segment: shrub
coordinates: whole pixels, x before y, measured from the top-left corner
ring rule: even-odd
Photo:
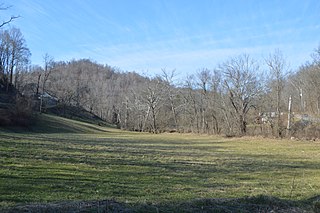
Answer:
[[[26,127],[32,124],[34,120],[35,116],[35,115],[32,109],[32,101],[26,98],[21,96],[17,96],[14,101],[13,103],[2,103],[1,107],[0,108],[0,125],[3,126],[22,126]]]
[[[32,124],[35,116],[33,110],[32,111],[33,104],[31,100],[24,97],[18,96],[17,95],[16,101],[14,106],[11,110],[11,120],[13,125],[24,126],[28,126]]]

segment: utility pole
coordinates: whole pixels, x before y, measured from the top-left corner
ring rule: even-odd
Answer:
[[[291,125],[291,121],[292,117],[291,119],[292,104],[292,98],[290,95],[289,99],[288,108],[288,116],[287,131],[287,136],[289,136]]]
[[[300,95],[299,93],[300,99],[300,106],[301,114],[304,110],[304,108],[303,99],[302,88],[300,88]]]

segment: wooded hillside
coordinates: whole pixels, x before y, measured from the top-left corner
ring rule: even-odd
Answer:
[[[47,54],[43,57],[43,65],[30,65],[30,52],[19,29],[15,28],[9,28],[0,32],[0,82],[2,97],[9,93],[9,88],[14,88],[15,104],[18,99],[29,100],[28,104],[23,105],[28,112],[32,108],[37,112],[44,112],[49,108],[55,107],[61,114],[66,116],[66,107],[71,106],[82,108],[123,129],[135,131],[147,131],[155,133],[166,131],[191,132],[198,133],[236,135],[260,135],[281,137],[286,136],[299,136],[306,135],[306,127],[312,130],[311,137],[318,138],[320,133],[317,128],[320,117],[320,93],[317,89],[320,85],[320,46],[312,54],[312,60],[304,64],[297,70],[291,70],[289,64],[280,50],[276,50],[263,61],[258,61],[245,53],[220,63],[216,68],[211,70],[206,68],[199,69],[196,73],[183,79],[176,74],[175,70],[162,70],[162,75],[152,76],[143,76],[133,71],[123,71],[119,68],[115,68],[109,65],[102,65],[87,59],[67,61],[56,61]],[[288,112],[289,97],[292,97],[292,110]]]

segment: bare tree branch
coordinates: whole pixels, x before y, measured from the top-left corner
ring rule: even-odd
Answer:
[[[1,25],[0,23],[0,28],[7,24],[8,24],[14,20],[20,17],[21,16],[11,16],[9,20],[1,22],[3,23]]]
[[[8,20],[4,21],[0,24],[0,28],[3,27],[3,26],[8,24],[14,20],[20,17],[21,16],[16,16],[12,15]],[[7,10],[11,8],[13,6],[6,6],[2,3],[0,3],[0,10]]]

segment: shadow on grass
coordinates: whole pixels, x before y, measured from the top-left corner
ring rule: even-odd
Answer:
[[[316,160],[308,162],[298,158],[294,161],[272,153],[258,154],[232,150],[219,141],[206,142],[193,142],[193,140],[175,139],[169,140],[165,138],[133,137],[129,133],[126,138],[122,135],[102,134],[102,138],[83,134],[4,134],[0,139],[0,206],[4,206],[2,202],[17,204],[38,202],[42,204],[18,206],[8,212],[273,212],[301,212],[305,209],[310,209],[316,199],[297,201],[283,200],[276,197],[260,196],[247,198],[241,196],[250,195],[250,188],[268,189],[255,194],[263,193],[292,198],[291,194],[299,191],[299,188],[291,189],[299,183],[298,176],[295,181],[296,170],[301,172],[305,170],[311,172],[319,170],[319,162]],[[76,202],[76,200],[95,200],[116,198],[118,202],[109,200]],[[240,197],[236,199],[212,199],[208,197],[221,197]],[[228,195],[219,193],[222,189],[228,191]],[[203,199],[190,200],[198,197],[206,197]],[[132,203],[120,202],[128,199]],[[292,178],[297,184],[291,184]],[[302,199],[312,195],[308,193]],[[273,189],[268,186],[274,184]],[[56,201],[64,201],[57,203],[51,203]],[[273,181],[276,176],[279,180]],[[40,202],[48,202],[46,205]],[[146,203],[150,201],[155,203]]]
[[[18,133],[62,133],[60,134],[67,133],[99,133],[108,132],[104,128],[97,125],[83,122],[69,119],[51,115],[43,114],[38,116],[37,118],[31,126],[26,127],[10,126],[5,128],[4,130],[11,132]]]
[[[42,115],[42,118],[38,120],[35,126],[36,127],[31,128],[31,131],[37,133],[87,133],[102,132],[106,132],[105,130],[94,125],[81,122],[79,122],[67,119],[54,116],[44,115]]]
[[[85,212],[97,212],[101,213],[118,212],[207,212],[224,213],[241,212],[245,213],[260,212],[280,212],[284,213],[301,212],[319,212],[319,197],[316,197],[301,201],[292,201],[264,195],[257,195],[259,196],[228,199],[220,198],[216,199],[210,198],[199,199],[183,202],[169,202],[153,204],[151,203],[130,203],[118,202],[114,200],[86,201],[76,201],[40,204],[42,203],[22,205],[1,210],[5,213],[22,212],[34,213],[37,212],[72,212],[76,213]]]

